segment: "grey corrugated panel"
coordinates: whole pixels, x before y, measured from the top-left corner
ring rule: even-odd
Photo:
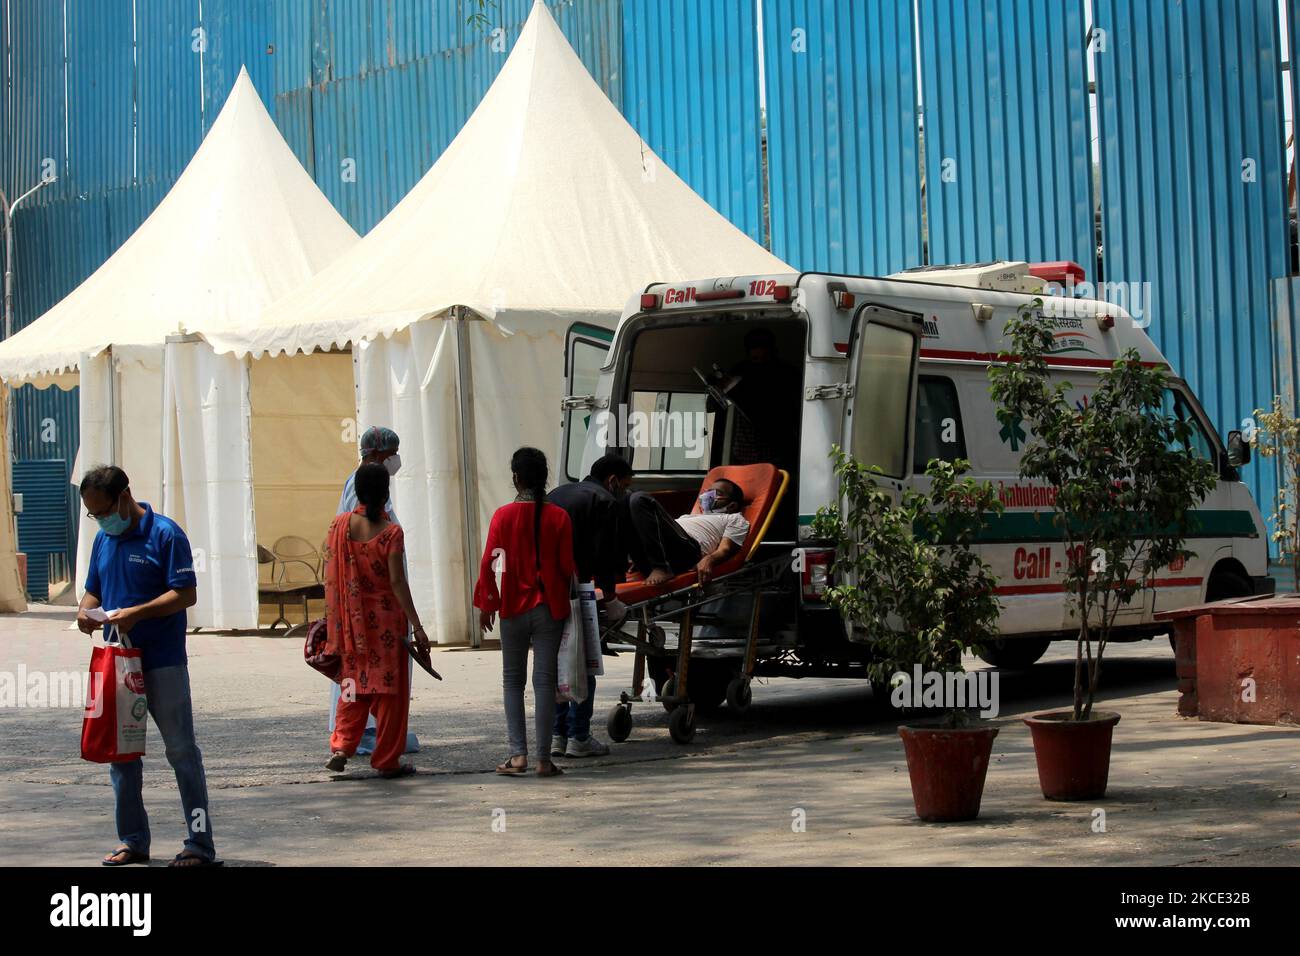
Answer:
[[[921,205],[912,0],[881,0],[867,4],[848,0],[763,0],[772,251],[797,268],[881,274],[920,264],[922,256]]]
[[[251,79],[269,112],[273,104],[276,81],[276,20],[271,0],[202,0],[202,26],[206,33],[206,48],[203,55],[204,116],[206,127],[210,127],[219,113],[243,66],[247,68]]]
[[[198,0],[136,0],[137,60],[137,145],[139,178],[143,181],[172,181],[182,171],[197,149],[202,136],[200,109],[200,55],[193,50],[193,31],[200,26]]]
[[[1083,0],[919,0],[929,262],[939,264],[1006,259],[1037,261],[1074,260],[1095,279],[1096,247]]]
[[[625,0],[623,18],[623,79],[624,113],[655,153],[704,199],[757,241],[763,242],[761,162],[761,114],[759,104],[756,9],[752,0]],[[697,43],[664,42],[686,23],[692,24],[689,34]]]
[[[1178,371],[1189,380],[1218,429],[1238,428],[1258,407],[1269,407],[1274,390],[1270,311],[1273,280],[1288,272],[1280,36],[1275,0],[1249,0],[1228,6],[1201,0],[1179,4],[1097,0],[1096,23],[1105,32],[1107,52],[1096,55],[1102,158],[1104,278],[1151,285],[1151,334]],[[1265,512],[1273,499],[1274,479],[1268,470],[1251,466],[1244,472]],[[1244,162],[1253,162],[1253,181],[1244,181]]]
[[[13,151],[12,184],[16,194],[26,191],[41,178],[44,160],[51,160],[59,180],[45,187],[28,202],[35,204],[52,202],[68,194],[65,164],[66,143],[65,134],[63,27],[62,5],[44,0],[9,0],[13,114]]]
[[[100,0],[94,3],[67,3],[68,189],[71,194],[84,194],[131,185],[133,176],[135,67],[131,0]]]
[[[68,463],[63,460],[18,460],[13,463],[13,491],[23,495],[24,510],[17,518],[19,549],[28,555],[27,590],[33,600],[42,601],[48,598],[48,559],[51,554],[68,555],[67,521]]]

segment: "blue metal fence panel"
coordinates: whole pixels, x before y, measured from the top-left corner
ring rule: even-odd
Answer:
[[[131,185],[133,174],[135,73],[131,0],[103,0],[94,4],[67,3],[67,67],[68,193],[80,195]]]
[[[268,110],[273,106],[276,80],[275,43],[276,20],[272,0],[203,0],[201,8],[205,47],[202,53],[204,130],[212,125],[243,67],[247,68],[252,81]]]
[[[14,188],[10,170],[14,142],[9,113],[10,86],[9,79],[9,0],[0,0],[0,186],[9,196]],[[0,338],[4,329],[0,326]]]
[[[663,161],[710,204],[758,242],[764,242],[762,217],[761,116],[759,101],[756,7],[752,0],[663,0],[651,3],[625,0],[623,21],[624,113],[646,142]],[[688,23],[695,42],[680,43],[668,41]]]
[[[1096,0],[1096,23],[1104,34],[1105,51],[1096,53],[1102,160],[1104,277],[1149,290],[1149,331],[1179,373],[1189,380],[1219,430],[1238,428],[1258,408],[1268,408],[1274,391],[1270,312],[1271,282],[1289,271],[1278,12],[1275,0],[1246,0],[1227,6],[1211,0],[1187,0],[1180,4],[1125,0]],[[1267,514],[1277,480],[1270,469],[1257,464],[1245,469],[1254,494]]]
[[[195,32],[200,26],[198,0],[135,0],[137,44],[137,138],[138,176],[143,181],[173,182],[194,154],[202,138],[200,68],[200,55],[194,48]]]
[[[919,15],[923,80],[925,178],[929,263],[940,264],[1006,259],[1034,261],[1072,260],[1084,266],[1089,278],[1095,278],[1096,246],[1083,1],[1079,0],[919,0]]]
[[[798,268],[854,273],[883,274],[922,263],[922,218],[916,104],[915,42],[911,0],[880,0],[868,4],[845,0],[763,0],[772,252]]]
[[[27,554],[27,589],[29,597],[35,601],[48,600],[50,555],[68,555],[66,500],[68,485],[68,466],[65,460],[48,460],[36,461],[18,460],[13,463],[13,492],[23,495],[23,512],[17,516],[19,550]]]
[[[11,177],[16,194],[25,191],[38,182],[47,171],[59,178],[35,195],[29,203],[48,203],[67,194],[64,83],[64,29],[62,5],[41,0],[9,0],[12,108],[14,115]]]

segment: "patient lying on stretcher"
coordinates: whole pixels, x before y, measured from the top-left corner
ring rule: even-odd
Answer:
[[[743,490],[731,480],[719,479],[700,497],[700,514],[687,514],[675,520],[653,496],[641,492],[633,493],[627,501],[632,530],[628,537],[628,548],[633,564],[651,586],[658,586],[687,571],[695,569],[702,584],[713,576],[713,570],[743,547],[751,526],[743,513],[745,502]]]

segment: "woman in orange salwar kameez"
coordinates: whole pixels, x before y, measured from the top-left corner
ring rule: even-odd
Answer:
[[[381,465],[365,464],[356,473],[355,488],[360,504],[354,512],[337,516],[330,527],[325,554],[325,578],[328,648],[342,657],[342,693],[330,742],[332,754],[326,768],[341,772],[359,744],[369,713],[374,713],[377,724],[376,744],[371,759],[372,766],[386,777],[413,772],[413,767],[399,763],[406,744],[409,703],[407,632],[409,622],[417,645],[426,652],[429,645],[412,601],[404,570],[404,540],[402,528],[388,519],[383,508],[389,497],[389,473]]]

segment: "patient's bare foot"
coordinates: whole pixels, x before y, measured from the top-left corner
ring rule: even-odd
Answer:
[[[650,586],[659,586],[671,580],[672,576],[669,570],[656,567],[646,579],[646,583]]]

